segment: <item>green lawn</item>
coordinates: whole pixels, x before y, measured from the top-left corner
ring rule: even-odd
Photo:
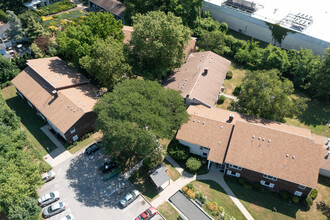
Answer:
[[[210,180],[201,180],[199,181],[193,181],[192,183],[195,189],[202,193],[205,197],[206,196],[209,201],[213,201],[217,202],[218,205],[223,207],[225,211],[225,219],[229,219],[231,215],[237,219],[245,219],[244,215],[241,212],[238,208],[230,198],[225,192],[221,186],[215,182]],[[204,203],[203,208],[208,214],[212,216],[212,215],[211,211],[207,209],[206,205]]]
[[[170,203],[166,202],[162,203],[159,207],[158,205],[157,209],[166,220],[177,220],[179,216],[179,213],[174,209]]]
[[[233,77],[230,79],[225,79],[224,83],[225,91],[224,93],[229,95],[233,95],[233,90],[234,92],[235,87],[241,84],[244,77],[246,73],[246,70],[240,65],[232,61],[229,70],[231,70],[233,74]]]
[[[93,142],[98,140],[102,138],[102,136],[101,132],[96,132],[89,137],[85,139],[78,141],[75,145],[71,145],[68,147],[67,148],[71,154],[73,154],[80,150],[89,145]]]
[[[168,168],[168,172],[167,173],[172,180],[173,181],[175,181],[181,177],[181,174],[165,159],[163,162],[164,165]]]
[[[133,179],[132,177],[129,179],[133,184],[146,198],[150,203],[153,199],[154,199],[159,196],[158,192],[155,185],[153,185],[152,181],[149,176],[148,173],[145,173],[144,175],[136,179]]]
[[[30,107],[27,103],[17,96],[16,90],[12,85],[3,89],[2,90],[2,94],[4,99],[9,107],[16,112],[16,114],[21,120],[22,129],[26,131],[27,136],[31,144],[39,151],[42,156],[48,154],[46,150],[48,146],[50,151],[51,151],[57,148],[52,141],[42,132],[40,128],[46,124],[36,115],[36,114]]]
[[[330,219],[330,195],[330,179],[320,177],[318,187],[319,195],[314,204],[309,211],[306,211],[304,206],[300,204],[296,204],[287,202],[280,199],[279,194],[275,192],[261,191],[259,192],[252,189],[247,189],[239,184],[234,180],[230,178],[225,177],[226,182],[231,189],[234,193],[239,199],[252,216],[257,220],[272,219],[316,219],[325,220],[328,218],[321,212],[327,213]],[[273,207],[276,207],[277,212],[272,212]]]
[[[72,10],[74,11],[66,12],[64,13],[54,17],[52,19],[48,20],[48,19],[43,22],[44,26],[48,26],[46,27],[53,26],[58,27],[62,24],[66,23],[67,21],[80,18],[81,16],[85,16],[87,13],[86,11],[82,10]]]

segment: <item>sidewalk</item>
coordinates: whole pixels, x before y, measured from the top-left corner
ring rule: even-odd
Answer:
[[[224,93],[221,93],[221,95],[225,96],[227,98],[234,100],[235,102],[238,101],[238,98],[234,96],[228,95]]]
[[[184,186],[194,180],[212,180],[219,184],[225,191],[239,209],[248,220],[253,220],[253,218],[243,205],[237,198],[235,195],[228,186],[224,180],[223,175],[216,169],[210,169],[209,173],[202,175],[198,176],[186,173],[170,156],[165,157],[178,171],[182,176],[177,180],[174,183],[171,179],[170,181],[170,185],[161,192],[159,193],[159,197],[152,201],[151,203],[153,207],[157,207],[168,200],[171,196]]]
[[[43,159],[53,167],[54,167],[66,160],[72,157],[72,154],[68,151],[66,149],[57,139],[49,130],[49,125],[46,125],[41,128],[41,129],[50,139],[57,147],[57,148],[48,154],[43,157]]]

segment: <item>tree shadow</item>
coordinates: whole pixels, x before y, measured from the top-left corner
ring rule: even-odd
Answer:
[[[112,179],[105,181],[102,180],[104,174],[100,174],[98,171],[98,167],[103,164],[106,158],[102,150],[101,150],[90,156],[84,155],[83,153],[71,160],[70,166],[66,173],[66,178],[70,181],[69,185],[75,193],[76,200],[82,203],[88,207],[119,207],[118,202],[122,197],[127,192],[132,189],[132,187],[125,178],[120,175],[112,178]]]
[[[302,122],[307,125],[317,126],[318,125],[326,125],[329,119],[330,111],[330,105],[327,105],[320,102],[316,100],[308,100],[307,102],[306,100],[307,107],[301,114],[297,116],[298,120]]]
[[[325,203],[324,201],[320,201],[322,202],[317,202],[316,204],[317,210],[318,210],[329,219],[330,219],[330,205]]]

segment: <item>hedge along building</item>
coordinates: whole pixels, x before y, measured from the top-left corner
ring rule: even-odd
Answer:
[[[97,88],[91,85],[89,80],[74,69],[58,57],[51,57],[32,60],[27,60],[28,67],[12,80],[12,84],[16,87],[18,95],[28,102],[30,107],[34,109],[41,118],[50,125],[51,128],[65,140],[70,143],[76,141],[84,135],[94,129],[94,125],[97,115],[93,112],[93,108],[97,100]]]
[[[296,49],[305,48],[313,50],[316,55],[323,55],[326,51],[324,50],[330,46],[330,31],[328,23],[330,19],[330,2],[322,0],[306,1],[308,0],[279,0],[275,1],[265,0],[252,1],[246,0],[204,0],[202,10],[204,12],[209,11],[212,17],[216,20],[227,23],[229,28],[233,30],[262,41],[268,42],[286,49]]]
[[[318,180],[319,170],[323,161],[323,149],[316,136],[312,135],[309,130],[257,118],[217,108],[208,108],[201,106],[190,106],[187,110],[190,116],[190,120],[185,124],[183,124],[177,134],[176,138],[180,143],[189,147],[191,153],[199,155],[208,159],[208,169],[211,166],[218,166],[226,175],[245,178],[249,183],[258,183],[270,189],[277,191],[285,190],[296,196],[307,196],[313,188],[316,188]]]

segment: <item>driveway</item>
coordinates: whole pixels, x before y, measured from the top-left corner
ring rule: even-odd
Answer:
[[[75,155],[69,160],[64,161],[53,169],[56,174],[56,178],[53,180],[43,185],[41,189],[39,189],[39,195],[42,195],[52,191],[59,191],[61,196],[60,201],[64,201],[68,210],[49,219],[59,219],[68,213],[72,213],[76,219],[85,220],[96,219],[94,220],[112,219],[129,220],[134,219],[141,213],[151,205],[141,196],[127,207],[123,209],[119,207],[118,202],[126,193],[133,189],[133,187],[123,176],[118,176],[106,182],[102,181],[102,175],[98,173],[97,168],[104,162],[105,157],[101,150],[92,155],[86,156],[81,152]]]

